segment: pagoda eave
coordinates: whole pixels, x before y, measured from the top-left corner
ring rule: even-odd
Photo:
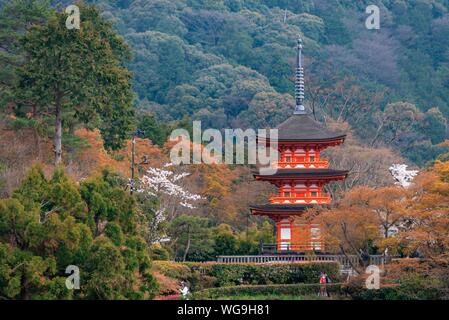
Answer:
[[[300,142],[306,142],[304,143],[312,142],[316,142],[320,143],[325,142],[344,142],[345,138],[346,138],[346,134],[342,134],[344,135],[341,135],[329,138],[319,139],[314,138],[306,139],[285,139],[279,138],[278,141],[287,142],[293,142],[291,143]]]
[[[334,138],[326,139],[303,139],[299,140],[295,139],[278,139],[277,142],[278,145],[286,146],[309,147],[314,147],[318,146],[322,148],[332,147],[337,146],[344,143],[346,135],[342,135]],[[268,148],[271,144],[271,140],[266,138],[258,138],[257,143],[265,144]]]
[[[349,171],[343,170],[319,169],[304,169],[300,171],[293,169],[278,169],[276,173],[271,175],[263,175],[259,173],[253,173],[253,175],[256,180],[267,181],[283,181],[287,180],[302,181],[323,181],[323,182],[344,180],[347,176]]]
[[[339,144],[344,142],[346,138],[346,134],[345,134],[343,135],[342,135],[330,138],[319,139],[315,138],[305,139],[286,139],[278,138],[277,140],[278,142],[287,143],[297,144],[298,143],[315,143],[319,144],[324,143],[339,143]],[[262,141],[270,142],[270,138],[261,137],[257,137],[258,141],[264,142]]]
[[[312,205],[298,205],[292,204],[288,205],[272,204],[268,204],[264,205],[256,205],[250,206],[250,210],[252,214],[257,215],[265,216],[269,216],[274,219],[276,218],[280,218],[292,216],[298,216],[303,215],[304,211],[309,208],[314,206]]]

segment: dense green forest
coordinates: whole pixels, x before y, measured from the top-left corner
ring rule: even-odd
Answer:
[[[449,115],[449,52],[449,3],[441,0],[392,1],[252,0],[195,0],[107,1],[89,1],[98,6],[102,14],[124,38],[132,54],[127,64],[133,76],[134,104],[138,110],[152,113],[151,119],[136,120],[134,126],[148,127],[147,135],[162,145],[171,125],[184,125],[190,120],[203,120],[203,127],[255,127],[276,126],[288,116],[292,107],[294,54],[295,41],[299,33],[305,40],[306,74],[306,100],[318,121],[344,121],[349,123],[356,134],[366,145],[374,147],[386,145],[394,148],[416,165],[424,165],[447,151],[447,146],[439,144],[447,137],[447,119]],[[119,115],[108,112],[109,127],[101,127],[108,146],[117,147],[123,138],[123,132],[133,126],[126,122],[125,110]],[[379,6],[381,15],[379,31],[365,29],[366,6],[373,3]],[[53,6],[61,8],[71,3],[70,1],[52,1]],[[39,21],[39,10],[29,9],[35,21]],[[16,31],[20,31],[20,20],[15,22]],[[8,95],[2,87],[3,99]],[[1,76],[8,81],[7,72]],[[85,120],[91,115],[83,114]]]
[[[187,117],[202,120],[205,127],[260,127],[277,125],[287,117],[292,107],[294,54],[295,43],[298,33],[305,38],[306,74],[306,99],[320,121],[331,119],[348,122],[363,141],[372,146],[386,144],[394,147],[416,164],[422,165],[445,151],[439,144],[447,135],[446,121],[449,116],[449,27],[449,2],[426,0],[409,1],[265,0],[173,0],[143,1],[94,1],[102,8],[103,16],[114,22],[115,27],[131,46],[134,57],[129,66],[133,72],[137,108],[154,112],[161,121],[172,121]],[[381,13],[380,30],[366,30],[365,25],[365,7],[370,4],[378,4]],[[395,105],[400,101],[408,104]]]

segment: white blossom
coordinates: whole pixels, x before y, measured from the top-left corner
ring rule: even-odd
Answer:
[[[141,192],[147,192],[151,196],[157,197],[162,194],[177,197],[181,206],[192,209],[195,207],[190,203],[201,199],[201,196],[196,194],[191,193],[178,184],[175,183],[191,174],[190,173],[184,172],[176,175],[173,171],[150,167],[145,174],[140,180],[141,187],[137,190]]]
[[[149,227],[151,243],[161,243],[166,237],[165,233],[157,235],[159,227],[162,223],[175,217],[179,207],[190,209],[194,209],[194,202],[203,198],[201,196],[190,192],[184,187],[181,184],[182,179],[190,175],[188,172],[175,173],[174,171],[167,169],[173,165],[168,163],[161,168],[150,167],[146,172],[139,180],[138,186],[135,187],[135,191],[151,198],[156,198],[158,203],[153,211],[154,215]]]
[[[393,177],[396,181],[395,184],[399,185],[405,188],[409,187],[414,177],[418,174],[419,170],[407,170],[408,165],[404,164],[393,164],[389,169],[389,170]]]

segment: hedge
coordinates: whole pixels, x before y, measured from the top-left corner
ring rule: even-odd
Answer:
[[[174,279],[188,281],[191,291],[196,299],[211,299],[215,297],[265,295],[294,295],[303,296],[317,293],[319,289],[318,280],[320,272],[326,272],[335,284],[340,282],[339,265],[333,262],[311,263],[242,264],[202,263],[195,263],[191,262],[181,263],[166,261],[153,261],[153,269],[164,275]],[[356,300],[405,300],[428,299],[448,299],[444,286],[433,283],[428,279],[417,281],[405,281],[399,284],[382,288],[378,290],[368,290],[364,287],[364,283],[359,283],[339,285],[329,285],[329,292],[335,295]]]
[[[293,263],[271,264],[218,264],[212,265],[209,274],[217,279],[217,286],[221,287],[224,286],[242,285],[249,284],[255,285],[276,284],[314,283],[319,281],[320,272],[326,272],[333,282],[338,282],[340,278],[339,264],[331,262],[323,263]]]
[[[446,300],[447,298],[445,290],[440,288],[411,287],[407,284],[401,284],[395,286],[385,287],[375,290],[369,290],[365,288],[357,287],[359,288],[349,287],[345,288],[346,293],[354,300]]]
[[[320,284],[284,284],[282,285],[246,285],[215,288],[209,288],[193,294],[191,299],[200,300],[216,299],[229,297],[250,296],[256,296],[260,295],[271,296],[306,296],[317,295],[320,290]],[[345,291],[341,284],[327,284],[327,292],[332,296],[340,297],[346,295]]]
[[[203,272],[199,272],[198,268],[190,266],[185,263],[179,263],[171,261],[153,261],[153,271],[156,271],[165,276],[171,278],[175,279],[179,281],[187,281],[190,289],[192,292],[202,290],[211,287],[215,286],[216,280],[214,277],[209,276]]]
[[[192,274],[197,274],[214,278],[215,280],[214,286],[219,287],[227,286],[244,285],[284,284],[307,283],[317,283],[321,272],[326,272],[333,282],[338,282],[340,279],[339,264],[335,262],[299,263],[283,263],[261,264],[233,264],[211,263],[194,263],[190,262],[184,263],[178,263],[166,261],[154,261],[154,268],[164,275],[182,280],[188,280]]]
[[[377,290],[371,290],[361,287],[356,288],[345,284],[327,284],[327,291],[331,297],[339,299],[364,300],[436,300],[447,299],[443,291],[436,288],[430,288],[424,289],[414,288],[412,289],[405,285],[401,285],[381,288]],[[221,299],[229,297],[237,298],[243,296],[249,297],[254,296],[310,296],[317,295],[320,289],[320,284],[303,284],[265,285],[247,285],[224,287],[214,288],[210,288],[197,292],[192,295],[192,299],[200,300],[217,299]]]
[[[166,276],[180,280],[186,280],[192,272],[191,268],[183,263],[179,263],[170,261],[154,260],[153,263],[153,267],[154,271],[157,271]]]

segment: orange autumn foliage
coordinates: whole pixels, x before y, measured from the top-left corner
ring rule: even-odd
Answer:
[[[387,249],[390,255],[397,255],[405,257],[411,256],[430,261],[435,265],[447,265],[449,261],[449,162],[437,162],[432,168],[419,174],[414,180],[412,185],[406,189],[399,186],[374,188],[366,187],[355,188],[348,192],[336,207],[325,209],[315,209],[307,211],[305,218],[320,224],[322,229],[322,233],[329,250],[334,252],[358,255],[362,260],[362,256],[373,252],[382,253]]]
[[[79,166],[78,170],[84,176],[88,176],[96,173],[107,167],[111,168],[127,177],[131,176],[132,141],[128,140],[124,148],[111,152],[107,152],[104,148],[103,141],[98,130],[91,131],[86,129],[77,129],[76,135],[86,140],[89,147],[83,149],[76,154],[76,162]],[[139,168],[143,170],[146,166],[161,166],[163,162],[167,160],[167,156],[163,154],[163,150],[157,146],[152,144],[150,140],[146,139],[136,138],[135,153],[136,173]]]
[[[42,163],[45,172],[51,172],[53,167],[50,161],[46,161],[46,159],[52,159],[53,151],[52,142],[48,139],[42,138],[37,129],[25,127],[15,130],[0,122],[0,168],[4,168],[0,172],[0,197],[6,197],[11,195],[12,191],[18,187],[23,177],[31,166],[36,162]]]
[[[168,277],[157,271],[153,271],[153,275],[157,281],[159,285],[159,287],[158,294],[162,296],[170,295],[179,294],[180,284],[178,280]]]
[[[420,256],[430,259],[436,262],[449,263],[449,162],[437,162],[431,170],[418,176],[409,192],[409,202],[407,211],[410,221],[410,227],[404,232],[399,235],[402,242],[407,244],[410,252],[418,252]]]

